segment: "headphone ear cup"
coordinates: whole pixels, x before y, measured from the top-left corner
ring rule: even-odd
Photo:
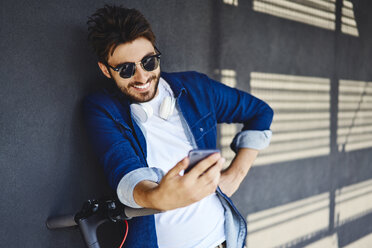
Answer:
[[[133,117],[137,120],[143,123],[148,121],[147,120],[153,115],[153,110],[150,104],[144,103],[142,104],[138,104],[134,103],[130,105],[130,106]]]
[[[173,113],[175,106],[175,99],[173,97],[167,96],[163,101],[160,107],[159,114],[159,115],[162,119],[167,120],[172,113]]]

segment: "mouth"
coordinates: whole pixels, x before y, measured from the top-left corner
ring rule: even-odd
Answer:
[[[133,84],[132,86],[135,90],[140,92],[144,92],[150,89],[150,88],[152,84],[156,78],[157,77],[151,77],[145,82],[147,83],[141,83]]]
[[[138,91],[142,91],[140,92],[146,91],[150,88],[151,82],[153,80],[149,80],[144,84],[133,85],[133,89],[134,88]]]
[[[149,88],[150,84],[150,82],[147,82],[147,83],[140,85],[133,85],[133,87],[140,90],[144,90],[148,88]]]

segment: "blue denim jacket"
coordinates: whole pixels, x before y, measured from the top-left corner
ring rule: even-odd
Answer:
[[[270,128],[273,115],[272,109],[264,102],[245,92],[232,88],[208,78],[206,75],[194,72],[167,73],[162,72],[161,76],[165,79],[172,89],[177,100],[177,106],[185,121],[187,130],[191,133],[196,146],[201,149],[215,149],[217,140],[217,123],[242,123],[244,126],[242,131],[249,130],[267,131],[256,134],[257,137],[270,136],[267,132]],[[95,151],[104,167],[104,171],[111,187],[116,190],[120,181],[124,177],[129,177],[127,188],[133,188],[137,182],[144,180],[159,182],[163,175],[161,169],[149,168],[146,161],[146,140],[137,123],[131,118],[130,107],[130,101],[116,88],[112,87],[86,97],[84,104],[85,123]],[[227,247],[243,247],[247,233],[245,220],[239,213],[229,198],[218,188],[217,193],[225,209],[225,223]],[[154,216],[132,218],[129,222],[129,231],[126,242],[127,247],[151,248],[157,247],[157,243]],[[136,205],[130,195],[128,205]],[[236,149],[237,136],[232,145],[232,149]],[[257,147],[252,147],[249,143],[247,147],[260,149],[262,144]],[[123,193],[130,194],[131,189]]]

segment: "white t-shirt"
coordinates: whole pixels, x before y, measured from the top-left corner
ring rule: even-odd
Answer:
[[[159,248],[211,248],[216,246],[225,240],[224,225],[224,209],[215,192],[198,202],[197,202],[186,207],[180,208],[155,215],[155,224]],[[166,173],[172,168],[181,160],[188,155],[189,150],[193,149],[182,125],[180,113],[176,108],[167,121],[159,117],[159,108],[165,96],[173,94],[170,87],[162,77],[159,83],[159,93],[155,98],[148,102],[152,106],[154,114],[146,123],[139,123],[146,137],[147,149],[147,161],[150,167],[156,167],[160,168]]]

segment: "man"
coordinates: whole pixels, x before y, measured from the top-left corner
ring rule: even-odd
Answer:
[[[247,232],[245,220],[238,212],[229,198],[238,188],[248,171],[257,155],[258,150],[268,146],[271,136],[270,125],[272,120],[273,112],[267,104],[249,94],[226,86],[197,72],[164,73],[160,71],[160,52],[155,45],[155,37],[148,22],[138,10],[106,5],[91,16],[88,22],[89,39],[97,55],[99,68],[106,77],[112,79],[115,85],[86,98],[84,106],[87,128],[95,150],[99,157],[111,187],[116,191],[121,202],[128,206],[136,208],[150,208],[165,211],[155,215],[133,218],[129,223],[129,231],[126,243],[126,247],[158,247],[162,248],[193,247],[209,248],[218,247],[243,248]],[[229,168],[221,172],[224,160],[219,153],[213,154],[200,162],[188,172],[184,173],[189,164],[188,153],[190,149],[215,149],[217,136],[216,123],[244,123],[244,128],[234,139],[232,147],[236,152],[236,156]]]

